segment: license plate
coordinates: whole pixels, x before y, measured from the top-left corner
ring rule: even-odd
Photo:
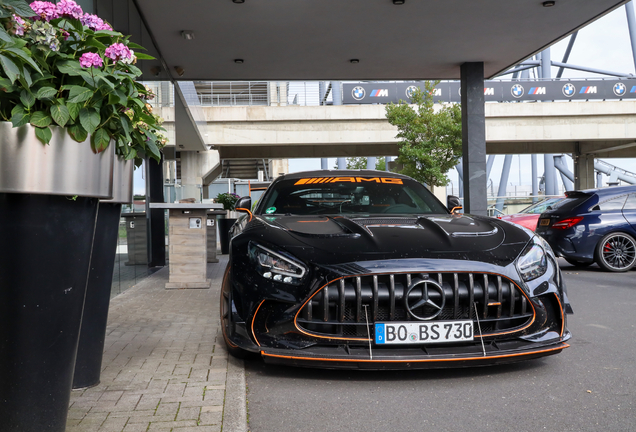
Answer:
[[[402,322],[380,323],[375,323],[375,344],[415,344],[438,343],[469,341],[473,341],[473,322],[468,320],[466,321],[447,321],[425,322]]]
[[[541,219],[540,222],[540,226],[549,226],[550,224],[550,219]]]

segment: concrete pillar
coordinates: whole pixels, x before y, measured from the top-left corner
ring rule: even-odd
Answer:
[[[371,170],[375,170],[376,168],[376,162],[377,158],[375,157],[367,157],[367,169]]]
[[[346,158],[340,157],[337,160],[337,165],[338,169],[342,170],[347,169],[347,167]]]
[[[599,188],[603,187],[603,175],[601,172],[597,172],[596,177],[596,187]]]
[[[390,171],[389,164],[389,163],[393,161],[393,157],[390,156],[386,156],[385,159],[385,171]]]
[[[202,177],[212,169],[220,161],[218,152],[214,150],[208,151],[181,151],[181,177],[182,193],[181,198],[194,198],[198,201],[201,199]]]
[[[505,155],[504,163],[499,184],[497,196],[502,198],[497,198],[496,205],[497,210],[502,211],[507,193],[507,186],[513,155]]]
[[[545,189],[545,195],[557,195],[557,189],[555,172],[553,154],[544,154],[544,167]]]
[[[332,91],[333,105],[342,105],[342,97],[341,86],[341,82],[337,81],[332,81],[331,83],[332,87]]]
[[[462,119],[463,163],[464,197],[464,206],[465,212],[477,215],[487,215],[487,169],[485,135],[484,75],[484,62],[468,62],[461,65],[461,85]]]
[[[594,156],[589,154],[581,154],[579,146],[577,142],[575,151],[572,155],[574,163],[574,186],[575,190],[591,189],[595,187],[594,182],[595,178],[594,165]]]
[[[538,194],[539,190],[538,179],[537,156],[536,154],[532,154],[531,157],[532,186],[532,190],[533,202],[538,202]]]
[[[328,164],[328,158],[321,158],[321,169],[323,170],[325,170],[329,169]]]

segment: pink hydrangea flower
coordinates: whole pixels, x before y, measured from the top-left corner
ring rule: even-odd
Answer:
[[[57,11],[60,16],[72,17],[73,18],[78,19],[84,15],[83,11],[79,5],[75,1],[71,0],[61,0],[57,5]]]
[[[24,35],[25,27],[25,21],[20,17],[14,14],[12,18],[13,20],[14,25],[13,26],[14,34],[18,36],[22,36]]]
[[[99,67],[103,66],[103,60],[99,54],[88,52],[90,53],[85,53],[81,56],[79,60],[81,67],[86,68],[95,67]]]
[[[115,61],[121,61],[125,63],[130,63],[133,59],[134,54],[127,46],[122,43],[116,43],[105,49],[105,55]]]
[[[59,14],[56,5],[52,3],[44,1],[35,1],[30,4],[30,6],[37,15],[38,15],[40,19],[47,21],[47,22],[51,20],[59,17]],[[34,19],[38,20],[38,17],[34,17]]]
[[[84,26],[86,26],[95,31],[106,30],[112,31],[112,27],[106,23],[100,18],[98,16],[86,13],[80,17],[80,20]]]

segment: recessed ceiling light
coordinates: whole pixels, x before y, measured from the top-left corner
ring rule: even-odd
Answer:
[[[239,58],[238,59],[234,59],[234,62],[238,64],[240,64],[244,63],[244,60]]]
[[[393,4],[396,5],[403,5],[405,2],[405,0],[393,0]]]
[[[245,0],[231,0],[235,3],[240,4],[245,2]]]
[[[187,40],[193,40],[195,37],[195,35],[193,31],[189,30],[183,30],[181,33],[182,37]]]
[[[557,1],[545,1],[542,3],[543,7],[551,7],[555,6],[556,2]]]
[[[356,64],[360,62],[360,60],[358,59],[350,59],[350,63]]]

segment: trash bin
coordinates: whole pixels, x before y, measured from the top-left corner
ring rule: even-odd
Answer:
[[[131,213],[123,213],[122,216],[126,222],[127,251],[128,259],[129,260],[124,264],[128,266],[137,265],[148,265],[147,236],[147,223],[146,214],[141,212],[135,212]]]

